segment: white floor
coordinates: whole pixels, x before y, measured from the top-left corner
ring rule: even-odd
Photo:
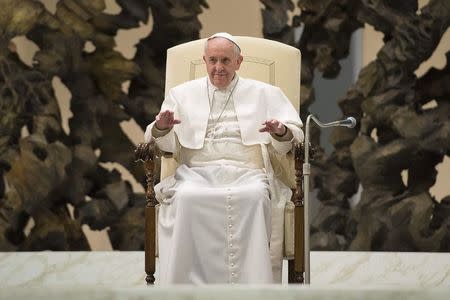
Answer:
[[[227,286],[181,287],[162,288],[146,286],[144,270],[144,252],[12,252],[0,254],[0,299],[27,299],[31,298],[61,299],[120,299],[228,299],[269,299],[273,297],[280,299],[320,299],[324,298],[343,299],[450,299],[450,253],[338,252],[311,252],[311,285],[306,287],[290,285],[258,286],[243,286],[231,287]]]

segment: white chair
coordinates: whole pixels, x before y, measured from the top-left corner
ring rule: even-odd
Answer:
[[[278,42],[260,38],[236,36],[236,40],[240,47],[244,58],[239,73],[241,77],[256,79],[280,87],[295,107],[299,111],[300,103],[300,79],[301,55],[298,49]],[[292,201],[286,205],[285,214],[284,243],[284,255],[289,261],[289,282],[299,283],[303,281],[304,264],[302,184],[301,183],[303,157],[301,146],[296,144],[294,155],[278,164],[282,168],[274,171],[284,177],[283,181],[294,190]],[[167,50],[166,81],[165,89],[166,95],[171,88],[181,83],[207,75],[205,64],[202,58],[204,50],[205,38],[173,47]],[[145,254],[145,269],[148,283],[154,283],[155,261],[157,254],[157,235],[156,231],[157,213],[157,203],[154,196],[153,183],[154,156],[156,152],[154,145],[146,144],[138,145],[137,157],[145,162],[148,183],[147,192]],[[178,163],[172,158],[161,157],[161,179],[174,173]]]

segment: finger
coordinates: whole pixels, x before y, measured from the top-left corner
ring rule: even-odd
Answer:
[[[174,119],[173,114],[174,113],[169,112],[168,113],[164,115],[164,118],[166,122],[170,122]]]
[[[268,130],[272,132],[272,131],[276,129],[276,126],[273,124],[271,123],[267,125]]]
[[[160,116],[167,117],[171,115],[173,115],[173,111],[172,113],[170,110],[166,110],[160,113],[162,115]]]
[[[157,115],[156,120],[158,121],[162,121],[166,119],[166,118],[164,113],[161,113]]]
[[[171,125],[169,126],[173,126],[173,125],[181,123],[181,121],[173,119],[174,120],[170,120],[169,124]]]

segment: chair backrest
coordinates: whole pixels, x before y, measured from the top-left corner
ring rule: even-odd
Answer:
[[[279,87],[290,100],[295,108],[299,111],[300,101],[300,85],[301,55],[298,49],[288,45],[278,42],[261,38],[241,36],[236,36],[235,38],[241,49],[242,54],[244,58],[238,74],[243,77],[254,79],[274,85]],[[207,75],[205,64],[202,58],[206,39],[202,39],[178,45],[167,50],[165,94],[173,87],[187,81],[202,77]],[[161,179],[172,174],[176,165],[173,159],[163,159],[161,169]]]

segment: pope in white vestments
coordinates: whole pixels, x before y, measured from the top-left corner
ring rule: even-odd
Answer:
[[[290,195],[290,189],[285,186],[274,176],[268,152],[272,150],[284,155],[292,149],[292,139],[302,140],[301,122],[295,109],[279,88],[261,82],[240,77],[236,73],[242,61],[239,47],[230,34],[220,33],[208,38],[205,47],[204,59],[209,76],[182,84],[170,90],[155,121],[147,127],[145,135],[146,142],[153,138],[161,150],[173,153],[180,165],[174,175],[162,180],[155,188],[157,198],[160,203],[158,229],[160,284],[274,283],[281,280],[281,255],[283,232],[283,208]]]

